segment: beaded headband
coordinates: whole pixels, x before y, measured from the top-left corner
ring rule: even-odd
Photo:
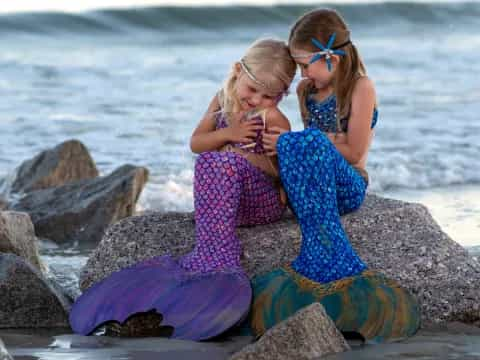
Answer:
[[[343,56],[346,55],[345,51],[339,49],[351,43],[350,39],[339,45],[332,47],[336,37],[336,33],[333,33],[330,37],[325,47],[321,42],[314,38],[311,39],[311,41],[316,47],[321,50],[313,53],[292,54],[292,58],[306,58],[312,56],[309,62],[311,64],[325,57],[328,71],[331,71],[331,56],[335,54],[335,55],[339,55]]]
[[[257,84],[262,86],[263,87],[268,89],[268,85],[264,83],[256,78],[242,59],[241,61],[240,59],[240,64],[242,68],[245,72],[249,78]],[[275,99],[276,102],[279,102],[283,97],[289,94],[289,91],[287,87],[285,90],[278,95]]]
[[[244,62],[243,59],[239,61],[242,68],[250,79],[263,87],[268,88],[266,84],[258,80],[253,74]]]

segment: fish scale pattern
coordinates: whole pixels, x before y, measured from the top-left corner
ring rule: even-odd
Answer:
[[[325,135],[319,129],[309,128],[303,131],[286,133],[279,138],[277,146],[279,157],[280,173],[282,181],[300,225],[302,233],[302,242],[300,254],[292,263],[292,268],[301,274],[317,282],[324,283],[355,275],[365,270],[366,266],[352,248],[340,221],[340,215],[357,209],[363,201],[366,192],[367,184],[363,177],[347,162]]]
[[[70,314],[70,324],[76,333],[87,335],[106,322],[115,321],[122,324],[133,316],[154,310],[163,317],[161,325],[173,328],[172,338],[195,340],[204,340],[220,334],[246,317],[251,303],[252,291],[248,276],[240,265],[241,245],[236,233],[236,226],[263,224],[279,220],[285,208],[281,203],[278,189],[272,179],[238,153],[213,151],[200,154],[196,160],[194,180],[194,193],[196,244],[194,250],[177,260],[168,255],[147,259],[113,274],[89,288],[75,303]],[[261,137],[257,136],[249,152],[264,153]],[[220,119],[217,128],[225,121]]]
[[[310,109],[314,123],[303,131],[286,133],[280,136],[277,145],[281,179],[301,228],[302,240],[300,254],[292,263],[268,273],[259,275],[252,279],[253,301],[250,316],[250,326],[254,334],[258,336],[304,307],[315,302],[320,302],[339,330],[346,334],[357,333],[365,340],[372,343],[401,339],[414,334],[420,326],[420,310],[416,298],[398,283],[373,270],[369,270],[353,249],[341,224],[340,215],[356,210],[363,202],[367,186],[368,176],[350,165],[322,131],[336,131],[335,103],[332,98],[322,104],[315,104],[315,109]],[[371,127],[375,125],[377,113],[375,109]]]
[[[196,246],[192,252],[181,259],[181,266],[190,271],[210,271],[223,268],[240,268],[241,244],[235,232],[236,227],[240,225],[254,225],[274,222],[280,218],[284,209],[280,202],[278,189],[274,186],[272,179],[250,163],[242,156],[233,152],[205,152],[198,157],[196,163],[194,184]]]

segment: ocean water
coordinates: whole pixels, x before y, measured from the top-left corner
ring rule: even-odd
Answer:
[[[43,150],[71,138],[79,139],[88,147],[103,175],[126,163],[145,166],[150,170],[150,181],[141,195],[140,209],[171,210],[192,210],[192,184],[194,157],[188,146],[190,135],[233,63],[241,57],[244,50],[256,38],[270,36],[286,39],[290,26],[298,16],[311,9],[313,5],[254,6],[152,7],[118,10],[97,10],[75,13],[46,12],[2,14],[0,21],[0,177],[6,176],[23,161]],[[423,201],[450,235],[465,246],[480,245],[480,110],[480,61],[480,2],[445,1],[440,3],[426,2],[339,4],[321,4],[339,9],[352,29],[352,40],[357,46],[376,85],[380,117],[367,168],[372,178],[370,191],[411,201]],[[87,251],[42,246],[43,257],[67,288],[74,289],[78,270],[89,256]],[[302,128],[294,91],[280,105],[296,131]]]

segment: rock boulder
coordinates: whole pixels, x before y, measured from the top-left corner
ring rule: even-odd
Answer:
[[[134,213],[138,198],[148,178],[148,169],[141,167],[136,167],[132,165],[124,165],[107,176],[73,182],[62,186],[31,192],[12,205],[13,210],[26,212],[31,216],[37,236],[47,238],[59,243],[72,242],[76,241],[94,243],[100,241],[105,229],[110,225]]]
[[[86,147],[79,140],[70,140],[57,145],[55,148],[46,150],[37,155],[33,158],[22,163],[17,170],[10,189],[11,193],[26,193],[31,191],[49,188],[63,185],[73,181],[96,178],[99,174],[95,164]]]
[[[480,264],[461,246],[446,235],[440,228],[423,205],[368,195],[362,207],[357,211],[342,217],[342,221],[354,247],[370,268],[379,270],[407,287],[420,301],[424,323],[458,320],[473,323],[480,320]],[[181,255],[191,250],[194,243],[194,224],[192,214],[170,213],[149,213],[144,215],[127,218],[109,228],[96,250],[92,254],[82,272],[79,285],[84,289],[115,271],[149,257],[165,254]],[[300,231],[294,217],[290,215],[276,223],[262,226],[240,228],[238,232],[244,249],[242,263],[250,276],[266,272],[291,261],[297,256],[300,244]]]
[[[329,354],[342,352],[350,350],[350,347],[331,319],[326,313],[324,307],[319,303],[314,303],[300,310],[290,317],[270,329],[256,342],[244,348],[240,351],[232,356],[229,360],[288,360],[292,359],[301,360],[311,360],[320,358]]]
[[[68,327],[68,315],[70,304],[68,300],[34,267],[23,259],[13,254],[0,254],[0,328],[37,328],[60,327]]]
[[[24,213],[9,211],[0,212],[0,253],[13,253],[23,258],[40,270],[43,270],[38,252],[34,228],[30,218],[28,214]]]

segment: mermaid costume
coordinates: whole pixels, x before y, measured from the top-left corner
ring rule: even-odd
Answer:
[[[123,323],[133,316],[153,310],[162,316],[162,325],[173,327],[172,338],[195,340],[204,340],[218,335],[243,320],[249,312],[252,296],[250,281],[240,263],[241,245],[236,233],[236,226],[265,224],[278,220],[285,209],[281,203],[278,189],[271,178],[236,152],[223,152],[211,151],[200,154],[195,162],[194,187],[195,227],[196,245],[192,252],[176,259],[169,255],[155,257],[116,272],[86,290],[76,301],[72,308],[69,319],[72,329],[77,333],[87,335],[102,325],[111,322]],[[259,130],[253,146],[249,147],[249,151],[256,154],[263,154],[262,134]],[[217,129],[227,126],[225,116],[221,112],[216,117]],[[237,147],[244,144],[230,144]]]
[[[254,333],[259,336],[274,325],[290,316],[298,310],[314,302],[321,302],[339,330],[346,334],[352,333],[359,334],[367,342],[378,342],[398,339],[413,335],[418,329],[420,320],[419,307],[414,297],[397,283],[374,270],[369,270],[353,249],[340,222],[340,216],[358,209],[363,202],[368,183],[367,173],[350,165],[324,133],[337,131],[336,99],[333,95],[318,103],[311,95],[305,100],[309,114],[306,130],[281,134],[277,144],[281,180],[301,229],[302,239],[300,254],[291,264],[256,277],[252,281],[254,299],[250,317],[250,324]],[[341,119],[340,124],[342,131],[347,131],[348,119]],[[372,129],[377,122],[378,114],[376,108],[372,117]]]

